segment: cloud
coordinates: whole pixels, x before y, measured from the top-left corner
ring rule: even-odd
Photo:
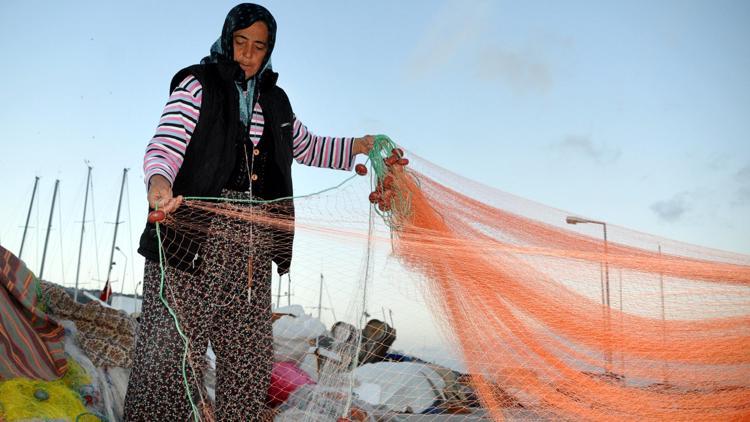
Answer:
[[[739,170],[737,172],[735,175],[736,180],[737,180],[741,183],[746,184],[750,184],[750,163]]]
[[[725,153],[715,154],[713,157],[708,158],[708,169],[715,171],[721,171],[725,170],[731,161],[732,155]]]
[[[514,94],[547,93],[554,85],[552,68],[540,53],[551,44],[555,45],[554,51],[569,47],[572,42],[568,39],[551,34],[540,33],[541,40],[528,39],[526,47],[520,49],[488,44],[489,37],[485,37],[497,24],[497,14],[492,12],[497,8],[497,2],[490,0],[475,0],[468,2],[449,0],[433,14],[420,40],[414,44],[414,53],[406,61],[406,74],[408,79],[417,80],[443,70],[456,71],[455,64],[481,81],[490,82],[498,81],[508,86]]]
[[[670,222],[674,222],[678,220],[687,212],[691,209],[689,202],[687,192],[682,192],[677,194],[670,199],[658,201],[652,204],[650,208],[658,217],[661,221]]]
[[[564,140],[553,145],[553,147],[564,153],[578,155],[586,158],[591,159],[600,164],[611,163],[617,161],[621,155],[621,150],[617,148],[612,148],[602,144],[596,144],[591,140],[590,136],[578,135],[569,135]]]
[[[553,85],[553,80],[550,66],[532,53],[521,53],[505,50],[499,47],[488,47],[483,50],[479,57],[477,65],[477,76],[486,81],[500,80],[508,85],[515,94],[538,93],[547,93]]]
[[[464,2],[456,1],[448,1],[434,15],[421,39],[415,45],[415,52],[406,64],[407,75],[415,79],[421,78],[444,67],[453,62],[459,60],[460,53],[466,50],[468,46],[474,46],[479,42],[482,33],[490,24],[490,9],[493,5],[491,1],[476,1],[471,3],[471,7],[467,7]]]
[[[736,191],[734,200],[732,201],[732,205],[739,206],[745,205],[750,203],[750,164],[746,165],[735,173],[734,180],[740,184]]]
[[[741,187],[737,189],[736,194],[736,199],[734,202],[735,205],[742,205],[750,203],[750,185],[741,186]]]

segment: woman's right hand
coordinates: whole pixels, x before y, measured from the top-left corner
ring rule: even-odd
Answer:
[[[164,176],[156,174],[150,178],[147,199],[151,208],[163,211],[167,214],[174,211],[179,207],[183,200],[182,196],[173,197],[172,188],[170,183]]]

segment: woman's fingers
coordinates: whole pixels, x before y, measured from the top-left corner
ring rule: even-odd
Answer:
[[[362,137],[355,139],[353,147],[355,154],[367,154],[373,148],[374,144],[375,137],[371,135],[366,135]]]
[[[171,186],[165,184],[153,183],[149,189],[148,198],[149,204],[151,208],[162,210],[167,214],[176,210],[183,202],[183,198],[181,195],[177,197],[173,197]]]
[[[163,211],[168,214],[175,211],[183,202],[183,196],[179,196],[177,197],[171,197],[163,201],[159,205],[159,209]]]

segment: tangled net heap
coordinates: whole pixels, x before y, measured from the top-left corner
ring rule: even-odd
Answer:
[[[375,165],[370,177],[358,177],[335,190],[295,200],[296,222],[275,215],[283,202],[250,207],[233,203],[190,200],[164,223],[168,228],[199,236],[222,236],[231,248],[252,248],[258,255],[266,252],[275,236],[260,236],[248,227],[264,227],[268,234],[296,229],[290,291],[285,276],[273,293],[285,291],[285,301],[314,306],[325,322],[343,321],[362,329],[369,314],[381,315],[399,331],[391,349],[461,371],[486,411],[496,420],[519,418],[589,420],[617,419],[722,420],[750,418],[750,257],[670,241],[609,225],[606,244],[598,224],[572,226],[564,223],[567,214],[472,182],[412,156],[409,167]],[[355,369],[361,359],[362,338],[355,336],[339,339],[337,359],[316,357],[317,384],[300,407],[303,420],[357,419]],[[390,175],[390,206],[370,205],[368,197]],[[203,271],[221,271],[219,260]],[[398,378],[383,368],[382,378]],[[182,243],[162,248],[191,248]]]

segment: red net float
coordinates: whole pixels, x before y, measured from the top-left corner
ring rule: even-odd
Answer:
[[[357,164],[355,167],[355,171],[358,175],[362,176],[366,175],[368,171],[366,166],[363,164]]]
[[[166,216],[165,212],[160,210],[154,210],[156,211],[151,211],[148,215],[147,220],[148,222],[153,224],[154,223],[161,222],[165,220]]]
[[[397,157],[399,158],[403,157],[404,153],[402,149],[400,148],[393,148],[392,151],[392,155]]]
[[[409,159],[405,158],[400,158],[397,162],[397,164],[404,166],[405,166],[409,164]]]
[[[374,204],[378,202],[380,200],[381,196],[379,192],[375,191],[369,194],[369,199],[370,203]]]

